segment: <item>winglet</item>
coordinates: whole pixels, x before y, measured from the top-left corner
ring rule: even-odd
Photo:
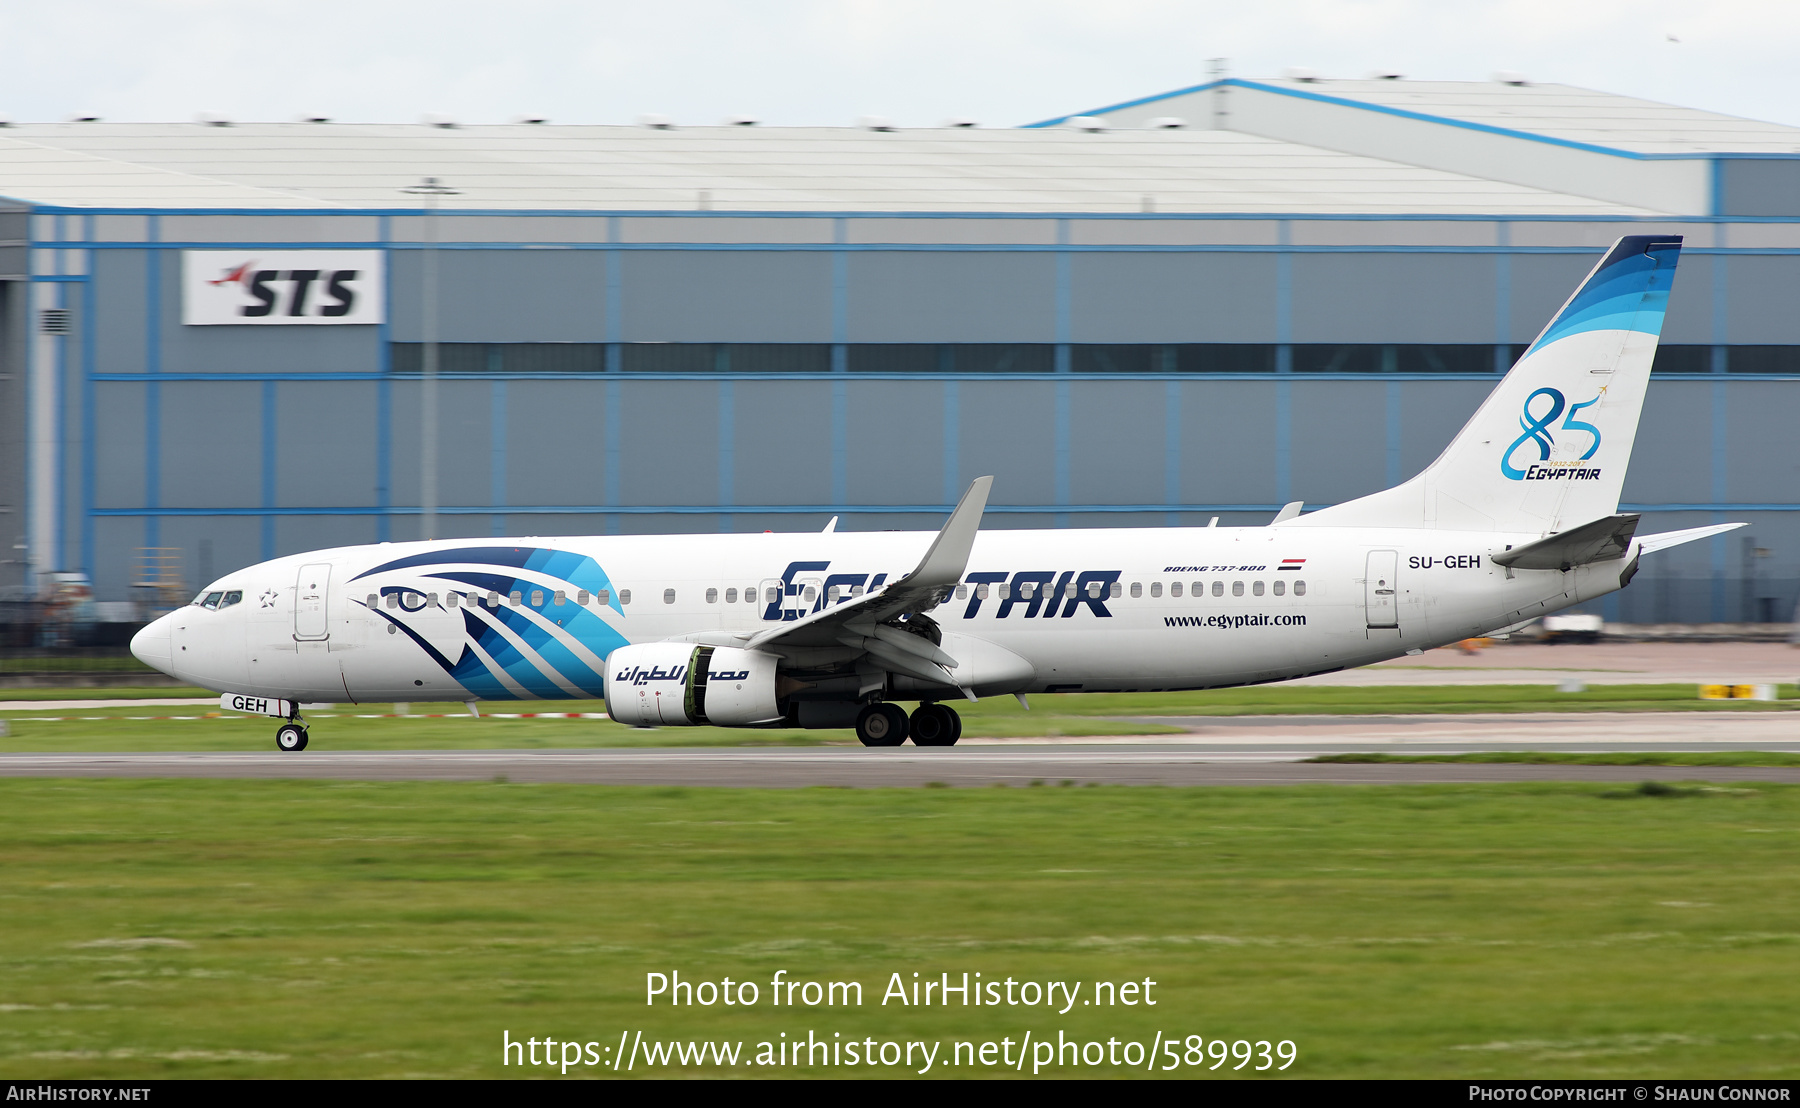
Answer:
[[[974,480],[917,567],[893,587],[908,586],[930,587],[956,584],[961,581],[986,504],[993,477],[983,476]]]

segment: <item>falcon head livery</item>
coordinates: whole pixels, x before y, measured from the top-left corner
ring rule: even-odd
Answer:
[[[1442,454],[1416,477],[1391,489],[1304,515],[1291,504],[1267,527],[981,532],[991,477],[974,481],[939,532],[695,535],[383,543],[286,557],[231,573],[135,636],[138,658],[184,681],[222,691],[222,706],[281,718],[276,741],[286,751],[307,746],[301,702],[462,702],[604,698],[611,718],[633,726],[852,727],[865,745],[954,745],[962,729],[954,702],[1030,692],[1204,689],[1276,681],[1358,666],[1496,631],[1626,587],[1644,555],[1743,525],[1735,523],[1642,537],[1618,504],[1682,241],[1676,236],[1625,236],[1612,247]]]

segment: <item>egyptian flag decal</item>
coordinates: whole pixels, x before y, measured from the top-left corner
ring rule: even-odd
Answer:
[[[1278,568],[1280,570],[1299,570],[1303,568],[1306,559],[1302,558],[1289,558],[1283,559]]]

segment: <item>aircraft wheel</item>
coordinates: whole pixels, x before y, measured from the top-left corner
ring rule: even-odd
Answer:
[[[278,730],[276,739],[278,748],[285,752],[296,752],[303,751],[308,743],[308,730],[298,724],[283,724]]]
[[[863,745],[873,747],[903,745],[908,733],[908,717],[898,706],[887,704],[870,704],[859,713],[855,728],[857,736]]]
[[[961,717],[953,710],[941,704],[924,704],[911,715],[910,726],[912,741],[917,746],[945,747],[954,745],[961,734]]]

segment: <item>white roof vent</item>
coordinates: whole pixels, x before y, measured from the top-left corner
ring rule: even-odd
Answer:
[[[742,127],[752,127],[757,125],[761,122],[757,117],[743,114],[736,114],[725,118],[723,122],[725,126]]]
[[[541,113],[523,113],[513,117],[512,122],[516,124],[539,125],[549,123],[549,117]]]
[[[1170,130],[1187,128],[1188,124],[1187,120],[1180,117],[1164,116],[1150,119],[1143,125],[1149,129],[1165,129]]]
[[[454,129],[457,125],[455,119],[448,115],[434,112],[424,114],[421,118],[422,122],[429,126],[445,129]]]
[[[1511,86],[1520,87],[1526,86],[1529,82],[1524,74],[1516,71],[1508,70],[1498,70],[1492,76],[1495,82]]]
[[[638,121],[640,125],[650,129],[671,130],[675,128],[675,123],[671,118],[665,115],[654,113],[647,113],[639,116]]]
[[[1065,121],[1065,125],[1070,128],[1088,133],[1102,133],[1108,128],[1106,122],[1102,117],[1092,116],[1072,116]]]
[[[1285,67],[1282,74],[1284,78],[1294,81],[1312,83],[1322,79],[1320,73],[1310,68],[1297,66]]]
[[[979,126],[978,121],[971,118],[961,117],[952,117],[945,120],[943,126],[947,128],[972,129]]]
[[[878,132],[892,132],[898,129],[890,119],[878,116],[860,116],[856,122],[856,126],[861,129]]]
[[[101,122],[101,116],[96,112],[90,109],[84,109],[71,114],[68,118],[68,122],[85,123]]]
[[[1394,70],[1388,69],[1379,69],[1370,72],[1369,79],[1374,80],[1403,80],[1404,74]]]
[[[205,125],[219,127],[230,126],[232,121],[223,113],[217,111],[203,110],[195,114],[195,121]]]

